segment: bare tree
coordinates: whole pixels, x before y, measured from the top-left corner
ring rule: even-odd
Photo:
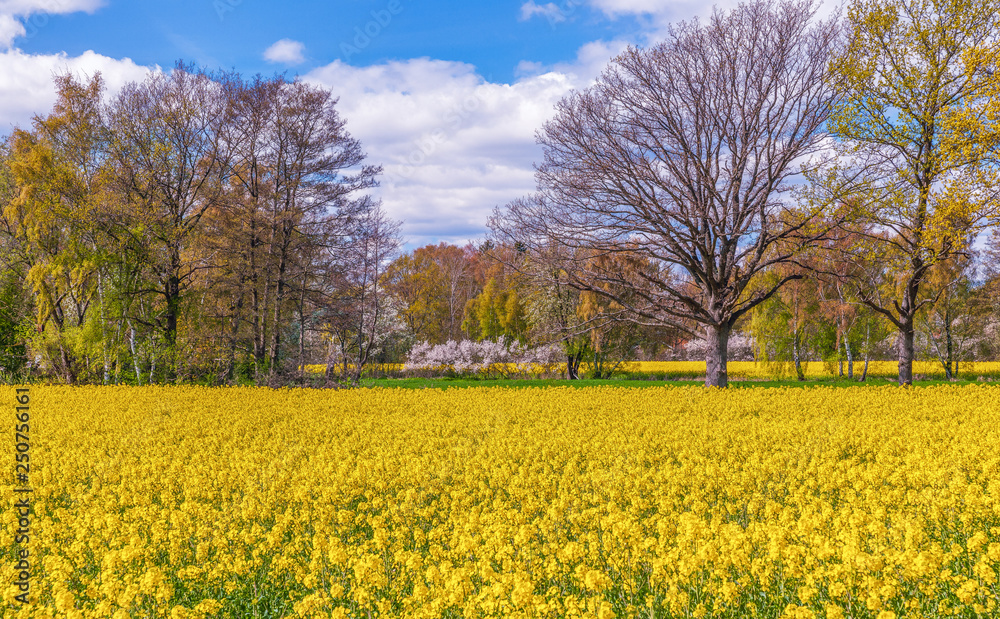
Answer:
[[[800,163],[820,150],[824,136],[821,130],[836,97],[827,79],[827,65],[838,40],[837,18],[810,25],[816,9],[810,0],[752,1],[726,13],[717,10],[707,22],[683,22],[671,28],[666,41],[649,49],[630,48],[614,60],[592,88],[566,96],[557,106],[557,114],[537,135],[546,155],[536,174],[538,193],[495,212],[490,226],[501,241],[525,243],[536,260],[556,259],[572,286],[612,298],[637,320],[689,330],[692,322],[706,332],[707,385],[727,386],[727,344],[734,322],[798,274],[790,274],[761,289],[749,286],[756,276],[773,265],[794,260],[796,250],[822,236],[813,226],[815,213],[793,208],[787,197],[793,176],[802,170]],[[592,258],[615,253],[634,254],[650,263],[637,286],[602,266],[619,263]],[[629,299],[611,292],[617,288],[633,290]]]
[[[224,206],[216,215],[217,231],[213,250],[221,259],[220,275],[225,277],[233,298],[228,308],[230,340],[225,375],[231,376],[241,324],[248,322],[252,330],[252,352],[256,380],[274,379],[287,352],[288,314],[302,311],[316,275],[311,266],[318,249],[336,242],[333,237],[346,235],[347,221],[368,207],[353,194],[375,186],[380,167],[367,164],[360,142],[350,135],[336,107],[337,101],[329,91],[297,81],[289,82],[282,77],[245,79],[228,75],[224,82],[231,118],[224,128],[224,141],[233,150],[232,164],[228,170]]]
[[[346,131],[345,123],[336,109],[337,99],[327,90],[300,82],[283,87],[274,125],[275,154],[272,198],[268,215],[271,243],[270,258],[273,263],[273,304],[269,365],[272,376],[280,356],[282,312],[286,307],[287,295],[298,277],[291,267],[297,245],[309,236],[310,228],[324,228],[321,222],[330,217],[351,218],[361,213],[366,201],[352,199],[352,194],[375,186],[381,167],[364,164],[365,155],[359,142]]]
[[[385,289],[385,275],[392,260],[397,257],[400,247],[399,222],[389,219],[378,202],[364,198],[365,211],[352,220],[351,232],[341,247],[334,250],[330,258],[329,292],[323,303],[325,329],[331,344],[327,367],[327,379],[332,378],[336,351],[343,364],[343,376],[349,376],[355,386],[359,381],[363,370],[393,332],[402,328],[390,296]]]
[[[254,360],[255,380],[261,380],[261,369],[266,360],[268,294],[269,286],[267,251],[268,243],[266,205],[273,200],[272,178],[275,171],[273,139],[273,126],[281,90],[287,83],[283,77],[263,78],[259,75],[248,81],[234,75],[223,81],[230,109],[231,120],[225,126],[225,139],[237,153],[227,178],[225,206],[216,213],[217,232],[208,236],[221,268],[216,270],[216,278],[228,288],[229,306],[224,310],[228,318],[229,347],[223,372],[223,378],[232,379],[243,321],[249,322],[254,333],[249,347]]]

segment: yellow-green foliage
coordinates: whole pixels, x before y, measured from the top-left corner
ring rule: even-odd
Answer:
[[[1000,388],[948,385],[921,389],[888,387],[710,390],[698,387],[634,389],[596,388],[313,391],[179,387],[32,387],[32,480],[35,490],[33,605],[13,605],[13,561],[2,562],[4,618],[167,617],[828,617],[886,619],[891,617],[996,616],[1000,553]],[[15,524],[9,476],[5,476],[0,547],[10,559]],[[14,389],[0,386],[0,402],[13,403]]]

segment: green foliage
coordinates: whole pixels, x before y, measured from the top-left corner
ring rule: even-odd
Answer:
[[[448,306],[445,277],[440,266],[429,253],[420,249],[400,257],[391,264],[386,274],[386,286],[404,305],[401,315],[413,339],[438,344],[442,343],[448,339],[446,331]]]
[[[516,341],[523,344],[527,342],[529,326],[525,304],[516,289],[504,289],[499,286],[496,278],[490,278],[479,295],[470,301],[466,308],[466,316],[461,327],[474,339],[478,341],[486,340],[495,341],[502,337],[511,342]]]
[[[819,322],[819,302],[812,280],[796,280],[787,284],[768,300],[751,309],[748,327],[756,346],[756,359],[778,377],[795,376],[802,381],[815,346],[814,340]],[[773,286],[779,277],[775,271],[762,276],[763,286]]]
[[[1000,135],[1000,0],[854,0],[849,7],[847,44],[830,66],[843,94],[828,124],[841,153],[838,165],[815,178],[829,193],[830,203],[851,206],[856,236],[851,250],[856,265],[865,275],[856,279],[859,297],[896,326],[900,334],[900,383],[911,381],[915,318],[922,309],[936,302],[935,293],[926,290],[931,268],[968,249],[977,232],[996,221],[1000,206],[995,197],[1000,181],[994,154]]]
[[[31,308],[22,287],[13,272],[8,272],[0,281],[0,375],[11,377],[23,376],[27,365],[26,328],[29,322],[25,319]]]

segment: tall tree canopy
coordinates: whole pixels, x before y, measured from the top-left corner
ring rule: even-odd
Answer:
[[[839,34],[836,20],[813,22],[814,6],[809,0],[772,1],[756,0],[726,12],[716,10],[706,23],[685,21],[669,29],[666,41],[648,49],[630,48],[614,60],[591,89],[570,94],[558,104],[556,116],[537,135],[546,155],[537,170],[538,193],[497,211],[490,225],[502,241],[528,245],[535,260],[559,262],[572,285],[611,298],[639,319],[689,329],[692,322],[707,332],[707,385],[726,386],[727,343],[731,329],[739,318],[796,275],[779,278],[770,287],[750,289],[750,282],[760,273],[795,256],[792,251],[771,251],[776,247],[799,247],[817,237],[809,213],[798,212],[787,196],[790,178],[801,171],[798,162],[817,152],[823,142],[822,127],[836,99],[826,71]],[[623,262],[594,260],[595,254],[630,253],[650,263],[638,286],[607,266]],[[636,293],[627,299],[609,291],[627,289]]]
[[[92,380],[95,367],[103,365],[105,383],[129,364],[136,380],[182,379],[217,372],[229,380],[249,356],[257,381],[272,379],[296,342],[301,360],[307,325],[319,332],[316,320],[331,298],[329,265],[370,240],[357,232],[382,211],[365,191],[375,186],[382,168],[368,164],[360,142],[350,135],[329,90],[280,77],[245,80],[237,74],[213,74],[181,63],[169,72],[153,72],[106,100],[100,75],[81,81],[71,74],[56,77],[57,101],[50,115],[35,117],[32,130],[15,130],[4,146],[0,176],[0,285],[14,277],[27,283],[36,315],[32,347],[49,371],[68,381]],[[23,321],[23,309],[3,313],[5,322]],[[18,290],[3,288],[4,298],[20,298]]]
[[[1000,133],[1000,4],[997,0],[856,0],[849,9],[849,43],[833,64],[833,76],[844,88],[844,97],[828,123],[842,150],[841,166],[823,177],[832,201],[850,202],[857,210],[852,230],[861,240],[850,249],[857,265],[870,276],[860,279],[858,294],[864,303],[890,320],[899,331],[899,383],[911,383],[914,352],[914,324],[919,311],[935,302],[935,293],[924,284],[934,266],[965,250],[978,229],[998,213],[997,145]],[[878,285],[877,278],[887,264],[894,279],[891,286]]]

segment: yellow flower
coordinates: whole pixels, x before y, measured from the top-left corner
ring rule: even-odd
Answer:
[[[846,596],[883,618],[911,586],[938,617],[969,607],[996,614],[996,601],[978,588],[992,586],[1000,559],[1000,527],[996,527],[997,463],[991,447],[1000,441],[1000,389],[992,386],[945,386],[902,390],[892,387],[707,390],[700,387],[398,390],[372,389],[334,392],[245,388],[32,386],[39,440],[33,525],[47,532],[33,539],[34,591],[45,592],[56,616],[128,617],[143,606],[171,619],[207,619],[246,605],[247,597],[295,608],[305,617],[344,616],[348,608],[370,608],[381,616],[598,617],[611,611],[602,592],[650,582],[639,607],[622,606],[622,616],[731,612],[742,598],[758,600],[781,588],[799,596],[783,610],[786,617],[843,619]],[[0,566],[5,603],[14,604],[16,573],[10,563]],[[12,402],[12,388],[0,386],[0,402]]]
[[[956,596],[965,604],[969,604],[975,596],[978,590],[978,584],[976,581],[969,579],[962,584],[956,592]]]
[[[592,569],[587,571],[584,580],[586,587],[593,590],[598,590],[602,588],[604,581],[603,575],[597,570]]]
[[[827,604],[825,607],[825,611],[826,619],[844,619],[845,616],[843,610],[839,607],[833,604]]]

